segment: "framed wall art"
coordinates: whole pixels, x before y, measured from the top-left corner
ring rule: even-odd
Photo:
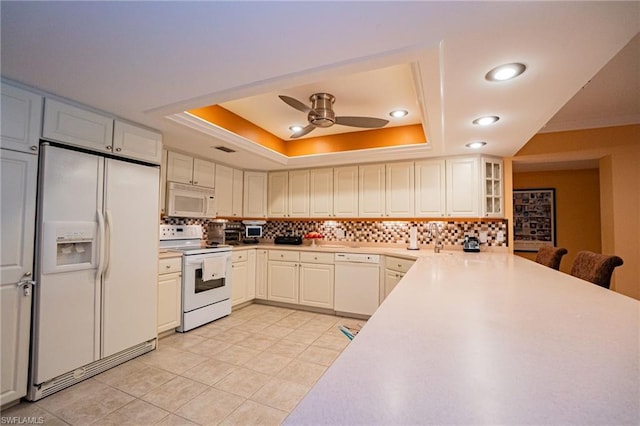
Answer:
[[[540,189],[523,189],[513,190],[514,224],[514,251],[537,252],[539,247],[546,245],[551,246],[556,246],[555,209],[555,188],[544,188]]]

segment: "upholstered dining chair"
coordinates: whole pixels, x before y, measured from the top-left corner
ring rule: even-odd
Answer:
[[[623,259],[614,255],[607,255],[595,253],[588,251],[580,251],[577,254],[572,267],[571,275],[601,286],[609,289],[611,277],[613,272],[616,267],[623,265]]]
[[[563,256],[568,253],[567,249],[558,247],[548,246],[541,246],[535,259],[535,262],[556,270],[560,270],[559,269],[561,262]]]

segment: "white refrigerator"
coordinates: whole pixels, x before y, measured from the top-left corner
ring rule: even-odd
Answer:
[[[159,167],[99,155],[44,143],[40,153],[38,200],[38,226],[36,256],[36,274],[29,399],[36,400],[155,348],[156,337]]]

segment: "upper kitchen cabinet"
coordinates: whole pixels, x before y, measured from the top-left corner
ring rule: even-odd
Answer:
[[[243,207],[243,217],[252,218],[264,218],[267,214],[267,172],[245,171],[244,176]]]
[[[169,151],[167,159],[167,181],[196,185],[210,188],[214,188],[215,184],[215,163],[193,157],[175,152]]]
[[[217,216],[226,217],[242,217],[243,171],[216,163],[215,171]]]
[[[13,150],[36,154],[38,151],[39,140],[41,132],[43,98],[39,95],[3,83],[1,84],[0,129],[0,147]]]
[[[391,163],[386,165],[386,177],[385,216],[396,218],[403,217],[414,217],[414,162],[402,162],[400,163]]]
[[[309,173],[309,213],[310,217],[330,217],[334,216],[333,207],[334,203],[333,182],[333,168],[325,168],[323,169],[312,169]]]
[[[154,164],[160,164],[162,159],[162,134],[136,126],[131,124],[116,120],[114,125],[113,138],[113,149],[116,154],[131,158],[147,161]]]
[[[445,160],[439,159],[434,160],[415,161],[415,217],[444,217],[446,213],[446,207]]]
[[[483,216],[488,217],[504,217],[503,200],[503,160],[484,157],[482,159],[482,202]]]
[[[43,131],[43,137],[50,140],[64,142],[74,145],[108,153],[113,153],[113,132],[114,120],[110,117],[106,116],[47,98],[45,101]]]
[[[358,201],[359,209],[359,217],[385,217],[385,164],[375,164],[373,165],[359,166],[359,174],[358,178],[359,184],[359,197]]]
[[[358,166],[348,166],[344,167],[338,167],[333,169],[333,187],[334,191],[333,206],[333,216],[338,217],[358,217]]]
[[[296,170],[287,172],[273,172],[269,173],[268,184],[268,217],[309,217],[309,170]]]
[[[448,217],[479,217],[479,188],[478,181],[479,175],[478,171],[479,157],[461,157],[461,158],[446,159],[446,213]]]

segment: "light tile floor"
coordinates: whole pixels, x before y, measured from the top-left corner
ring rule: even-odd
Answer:
[[[338,329],[338,325],[362,325],[364,321],[264,305],[253,304],[234,312],[229,316],[186,333],[177,333],[159,340],[158,349],[34,403],[25,402],[2,412],[2,417],[42,419],[46,425],[194,425],[236,425],[280,424],[350,342]]]

